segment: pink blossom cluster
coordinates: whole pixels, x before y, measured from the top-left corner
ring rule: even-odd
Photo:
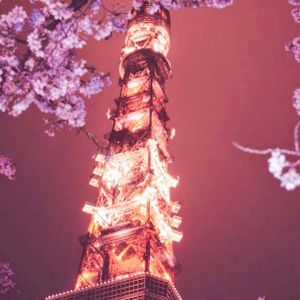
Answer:
[[[298,88],[294,91],[293,100],[293,105],[296,110],[296,111],[299,117],[300,115],[300,88]]]
[[[15,178],[16,170],[15,164],[13,163],[11,159],[5,156],[0,154],[0,175],[2,175],[6,177],[11,180],[12,180]]]
[[[14,277],[14,273],[11,268],[10,264],[8,262],[0,261],[0,294],[4,294],[15,287]]]
[[[212,7],[221,9],[231,5],[233,4],[234,0],[156,0],[150,2],[150,8],[152,13],[154,13],[159,9],[159,5],[161,5],[167,9],[177,9],[189,7],[197,8],[200,7]],[[144,2],[144,0],[133,0],[133,5],[137,10],[141,7]]]
[[[288,51],[292,51],[294,55],[295,60],[299,63],[300,63],[300,37],[295,37],[292,41],[288,42],[285,46],[285,50]]]
[[[9,12],[0,16],[0,111],[16,117],[28,109],[31,105],[35,105],[49,119],[51,124],[57,122],[61,125],[72,127],[81,127],[85,125],[86,109],[86,100],[92,96],[99,93],[111,83],[109,75],[98,71],[84,60],[76,57],[75,51],[85,46],[88,39],[92,37],[99,41],[110,37],[113,32],[124,32],[126,28],[126,23],[130,15],[126,9],[120,6],[109,10],[103,6],[101,0],[72,0],[70,4],[54,0],[29,0],[32,4],[36,6],[28,16],[23,7],[17,5]]]
[[[274,177],[280,181],[282,187],[289,191],[295,189],[295,188],[300,186],[300,175],[297,171],[296,167],[299,165],[299,161],[293,162],[292,162],[287,159],[287,156],[282,149],[275,149],[273,150],[272,150],[270,158],[268,160],[269,171]]]
[[[295,37],[292,41],[286,44],[285,47],[286,51],[292,51],[294,55],[295,59],[299,64],[300,62],[300,37]],[[293,18],[296,23],[300,23],[300,0],[288,0],[289,4],[295,7],[291,10],[291,14]]]

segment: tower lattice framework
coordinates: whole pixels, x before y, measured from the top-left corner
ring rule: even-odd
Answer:
[[[170,46],[170,19],[169,12],[161,6],[156,13],[150,13],[146,4],[139,10],[133,10],[133,17],[130,21],[122,53],[119,72],[121,89],[120,95],[116,101],[116,109],[108,111],[108,118],[113,121],[113,127],[109,137],[109,144],[107,153],[99,153],[96,158],[97,163],[90,184],[99,189],[97,205],[85,204],[83,211],[92,215],[87,237],[82,240],[84,251],[76,284],[76,288],[87,286],[106,280],[140,272],[147,272],[169,280],[173,280],[175,261],[172,244],[181,240],[182,234],[177,230],[182,220],[177,214],[181,205],[170,200],[170,188],[176,186],[178,180],[169,175],[167,167],[172,159],[167,147],[173,131],[167,128],[168,117],[165,106],[167,99],[164,89],[165,82],[169,79],[171,72],[170,64],[166,57]]]
[[[167,56],[170,46],[170,18],[168,10],[160,7],[154,14],[146,3],[138,10],[132,9],[133,16],[128,25],[128,30],[122,51],[119,70],[121,91],[116,101],[116,108],[108,111],[108,117],[113,123],[112,130],[109,136],[107,151],[97,154],[95,167],[90,183],[100,191],[96,205],[88,203],[84,206],[83,211],[92,215],[87,234],[80,238],[83,249],[79,272],[74,291],[50,297],[49,299],[74,299],[77,290],[83,299],[181,299],[173,284],[176,261],[173,252],[173,242],[179,242],[183,234],[177,230],[182,220],[177,214],[180,209],[180,204],[170,199],[170,188],[177,186],[178,179],[168,174],[168,165],[172,160],[168,147],[169,142],[175,132],[167,127],[168,116],[166,110],[167,98],[164,89],[165,84],[171,75],[171,68]],[[85,290],[88,294],[93,286],[99,286],[98,294],[94,289],[93,297],[80,291]],[[122,293],[122,286],[126,286],[126,291]]]

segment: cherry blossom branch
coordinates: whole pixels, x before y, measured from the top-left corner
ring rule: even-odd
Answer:
[[[94,68],[88,67],[85,60],[77,60],[74,51],[85,46],[88,37],[94,37],[97,41],[110,37],[112,32],[125,32],[128,13],[122,11],[118,14],[105,13],[100,27],[97,19],[100,11],[104,11],[101,0],[73,0],[69,5],[53,0],[30,0],[34,3],[40,3],[45,6],[41,8],[34,8],[29,17],[22,7],[16,6],[7,14],[0,17],[0,111],[16,117],[23,113],[34,103],[47,118],[56,118],[58,122],[48,121],[50,125],[57,124],[67,127],[78,128],[85,125],[86,109],[85,101],[92,96],[99,93],[107,86],[112,84],[107,74],[99,72]],[[30,29],[26,38],[21,40],[18,36],[24,36],[23,27],[28,24]],[[28,47],[26,51],[18,48],[18,42],[25,43]]]
[[[264,155],[271,154],[274,150],[273,148],[269,148],[261,150],[257,149],[249,148],[251,147],[246,147],[242,145],[237,142],[232,142],[233,145],[238,149],[244,152],[250,153],[251,154]],[[296,156],[300,157],[300,152],[296,150],[296,151],[279,148],[275,148],[282,153],[287,155]]]
[[[294,129],[294,145],[296,152],[299,152],[300,151],[299,142],[299,132],[300,126],[300,122],[299,120]]]
[[[300,155],[298,139],[300,122],[298,122],[294,130],[294,140],[295,150],[290,150],[279,148],[269,148],[261,150],[243,146],[237,142],[233,142],[233,145],[238,149],[244,152],[252,154],[261,155],[271,155],[268,159],[268,170],[275,178],[281,182],[281,186],[287,190],[292,190],[300,186],[300,173],[296,171],[300,164]],[[287,159],[295,159],[293,161]]]
[[[274,177],[280,181],[282,187],[288,190],[292,190],[300,186],[300,172],[296,171],[300,164],[300,145],[299,141],[300,127],[300,121],[298,121],[294,128],[294,150],[290,150],[279,148],[270,148],[262,150],[254,149],[240,145],[239,143],[235,142],[233,144],[236,148],[246,153],[262,155],[270,155],[268,162],[268,167],[269,171]],[[285,45],[285,50],[293,52],[295,60],[300,64],[300,37],[296,37],[290,42]],[[295,7],[291,12],[292,17],[296,23],[300,23],[300,0],[288,0],[289,3]],[[293,98],[293,105],[299,117],[300,115],[300,87],[294,91]]]

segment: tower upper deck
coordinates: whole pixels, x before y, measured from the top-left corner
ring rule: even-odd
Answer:
[[[170,74],[170,64],[166,58],[170,48],[170,16],[168,11],[160,5],[156,11],[152,11],[147,3],[144,3],[144,5],[138,9],[132,9],[132,18],[129,22],[128,29],[125,40],[125,44],[121,52],[120,67],[120,74],[121,78],[124,78],[126,69],[129,70],[128,65],[138,66],[144,63],[148,66],[150,61],[154,61],[159,62],[157,67],[159,68],[158,74],[160,72],[163,81],[169,78]]]

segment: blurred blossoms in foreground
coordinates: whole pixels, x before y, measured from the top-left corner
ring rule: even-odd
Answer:
[[[14,273],[11,268],[10,264],[7,262],[0,261],[0,294],[4,294],[15,287],[14,277]]]
[[[15,178],[16,170],[15,165],[10,158],[4,156],[0,154],[0,175],[2,175],[6,177],[11,180],[14,180]]]
[[[298,171],[300,166],[300,149],[299,140],[300,120],[294,128],[294,149],[292,150],[277,148],[272,148],[261,150],[254,149],[242,146],[238,143],[234,142],[233,144],[239,149],[245,152],[252,153],[252,154],[269,155],[268,162],[268,170],[275,178],[279,180],[282,187],[289,191],[294,189],[300,186],[300,172]],[[300,63],[300,37],[296,37],[284,47],[286,51],[292,51],[297,62]],[[295,22],[300,23],[300,0],[288,0],[289,3],[294,6],[291,12],[292,17],[294,18]],[[293,98],[293,106],[295,109],[298,116],[300,116],[300,88],[298,88],[294,91]]]

